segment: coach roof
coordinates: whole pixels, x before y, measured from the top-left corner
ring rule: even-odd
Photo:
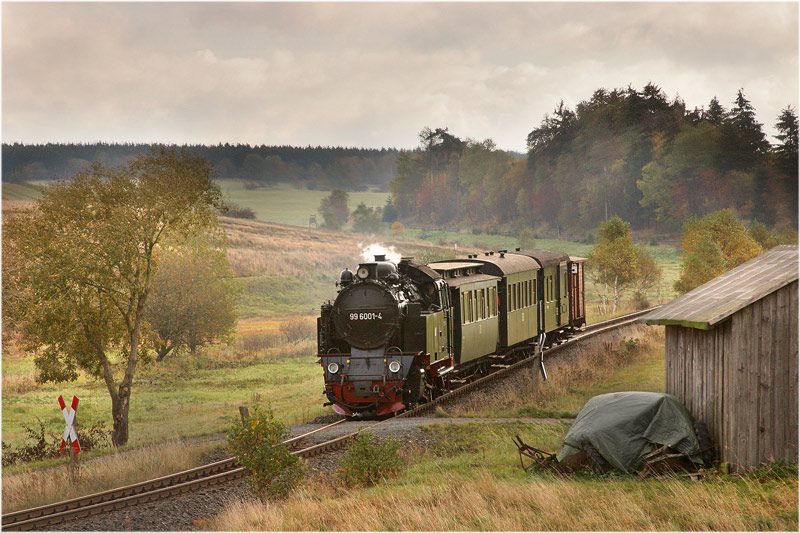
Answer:
[[[513,252],[513,254],[517,254],[533,258],[540,264],[542,268],[547,267],[557,266],[562,263],[569,261],[569,257],[566,253],[552,250],[536,249],[532,249],[528,250],[525,250]]]
[[[481,263],[480,273],[496,276],[505,276],[526,271],[539,270],[539,264],[534,260],[529,257],[514,254],[497,252],[493,255],[487,255],[469,258],[463,258],[446,261],[442,261],[439,263],[452,262],[466,262]]]

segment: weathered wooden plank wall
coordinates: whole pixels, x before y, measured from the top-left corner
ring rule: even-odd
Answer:
[[[798,458],[798,285],[795,281],[732,315],[730,319],[710,330],[702,330],[677,326],[666,326],[665,383],[666,392],[674,395],[684,403],[695,418],[706,422],[721,459],[745,470],[778,459],[797,464]]]

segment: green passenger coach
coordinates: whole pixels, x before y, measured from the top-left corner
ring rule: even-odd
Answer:
[[[443,277],[451,291],[450,297],[453,307],[453,348],[455,363],[460,364],[497,351],[499,326],[497,296],[499,278],[479,273],[480,263],[459,261],[447,263],[437,263],[428,265]]]

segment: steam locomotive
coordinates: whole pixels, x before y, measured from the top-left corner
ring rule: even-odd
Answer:
[[[317,325],[319,362],[324,370],[325,394],[336,412],[345,416],[381,417],[412,407],[505,365],[533,355],[538,346],[546,346],[560,341],[585,324],[584,259],[549,250],[500,250],[427,264],[417,264],[409,256],[395,263],[375,254],[374,261],[361,263],[354,273],[346,268],[339,274],[337,299],[323,303]]]

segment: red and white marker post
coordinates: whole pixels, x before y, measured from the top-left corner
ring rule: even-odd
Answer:
[[[80,447],[76,431],[74,425],[75,417],[79,399],[73,395],[72,403],[70,408],[67,407],[62,396],[58,396],[58,401],[64,417],[66,425],[63,435],[60,448],[60,452],[63,453],[65,449],[68,440],[70,440],[75,454],[80,453]]]

